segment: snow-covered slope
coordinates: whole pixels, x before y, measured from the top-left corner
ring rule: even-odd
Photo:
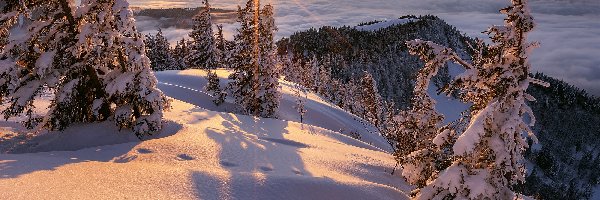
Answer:
[[[197,89],[202,87],[200,75],[201,71],[190,71],[158,73],[164,91],[169,95],[183,100],[174,99],[171,111],[165,114],[166,125],[162,132],[141,142],[129,131],[116,129],[110,122],[73,126],[65,131],[25,135],[26,131],[13,122],[3,122],[0,126],[4,127],[0,135],[0,199],[124,199],[408,199],[405,193],[411,189],[399,176],[389,175],[395,164],[394,157],[377,147],[333,131],[336,126],[365,129],[352,116],[326,103],[315,96],[309,98],[312,103],[306,104],[313,116],[321,116],[322,125],[331,127],[327,129],[311,125],[277,119],[264,119],[230,113],[212,111],[208,109],[234,110],[235,106],[231,104],[219,107],[210,107],[212,104],[203,104],[204,108],[183,102],[203,103],[207,96]],[[289,83],[283,83],[283,109],[288,93],[285,89]],[[281,109],[281,118],[292,117],[291,112]],[[223,70],[219,75],[225,75]]]
[[[211,111],[175,100],[172,111],[166,114],[167,126],[156,138],[140,142],[130,136],[132,132],[115,130],[105,123],[75,126],[64,132],[51,132],[42,136],[44,144],[35,138],[27,142],[28,150],[51,151],[25,154],[0,154],[0,196],[4,199],[42,199],[48,197],[60,199],[200,199],[407,199],[402,191],[408,189],[402,179],[389,174],[395,163],[391,155],[373,149],[370,145],[331,131],[309,125],[270,119],[262,119],[246,116]],[[103,142],[98,143],[93,140],[103,138]]]
[[[308,124],[349,135],[352,131],[361,135],[361,140],[373,145],[375,147],[390,152],[390,146],[374,127],[367,123],[362,123],[361,119],[326,101],[317,95],[309,92],[305,104],[307,111],[304,117],[303,123]],[[166,95],[209,110],[224,112],[235,112],[236,108],[231,98],[224,105],[216,106],[211,102],[211,96],[205,91],[204,87],[207,83],[205,70],[185,70],[183,71],[169,71],[157,72],[156,75],[160,82],[159,87]],[[278,119],[288,121],[300,122],[300,116],[295,108],[296,102],[294,95],[294,83],[284,81],[280,81],[281,91],[282,96],[280,106],[277,113]],[[227,76],[231,73],[226,70],[216,70],[221,82],[222,89],[226,86]]]

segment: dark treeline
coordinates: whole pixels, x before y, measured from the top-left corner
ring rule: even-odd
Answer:
[[[527,179],[526,185],[522,188],[525,193],[541,199],[590,199],[594,188],[600,181],[600,98],[591,96],[584,91],[564,82],[542,74],[538,73],[534,77],[552,84],[548,88],[536,86],[530,88],[528,92],[538,100],[530,104],[537,118],[535,129],[539,142],[539,146],[527,152],[526,157],[529,161],[535,164],[530,175]]]
[[[451,48],[466,55],[465,51],[467,44],[471,39],[463,35],[454,27],[449,25],[442,20],[434,16],[424,16],[420,17],[408,16],[416,19],[405,24],[392,26],[375,31],[361,31],[351,27],[323,27],[296,33],[289,37],[278,41],[278,52],[280,56],[287,56],[292,55],[294,62],[299,62],[304,65],[314,58],[320,62],[330,62],[324,69],[336,80],[343,84],[361,78],[365,71],[371,73],[377,84],[378,90],[383,98],[394,103],[399,108],[405,108],[409,106],[416,72],[424,64],[417,57],[409,54],[405,42],[414,39],[420,39],[432,41]],[[441,72],[436,81],[448,82],[448,72],[446,68]]]

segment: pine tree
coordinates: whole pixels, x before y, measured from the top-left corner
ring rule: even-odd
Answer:
[[[156,40],[155,36],[151,34],[146,34],[145,37],[144,41],[146,53],[147,57],[150,59],[152,68],[153,70],[158,71],[153,65],[154,65],[153,59],[154,61],[155,59],[155,54],[154,49],[156,49]],[[161,69],[160,71],[162,71]]]
[[[8,49],[3,49],[0,64],[0,82],[7,84],[0,91],[0,98],[10,98],[10,105],[2,111],[6,119],[24,114],[28,118],[23,122],[30,128],[46,128],[52,130],[63,130],[73,123],[101,121],[113,118],[120,127],[127,128],[131,126],[138,137],[158,131],[162,126],[162,112],[168,108],[168,100],[156,86],[157,81],[152,73],[149,60],[146,56],[142,35],[136,30],[129,4],[124,0],[82,1],[80,6],[76,8],[66,0],[46,0],[42,1],[32,1],[26,4],[14,1],[7,2],[2,11],[1,30],[10,29],[19,17],[23,17],[32,22],[23,40],[12,40]],[[33,101],[43,88],[50,88],[54,95],[45,117],[34,116]],[[31,16],[26,12],[37,13]]]
[[[190,51],[188,47],[189,42],[183,38],[181,40],[177,42],[175,47],[173,50],[173,57],[175,65],[174,69],[179,70],[183,70],[188,68],[186,57],[189,53]]]
[[[294,107],[297,111],[299,114],[300,118],[300,122],[303,123],[304,116],[307,111],[305,107],[305,103],[307,98],[306,89],[302,86],[298,84],[295,84],[294,89],[294,96],[296,99],[296,103]]]
[[[192,38],[191,51],[187,58],[188,62],[188,66],[196,68],[207,69],[213,69],[220,65],[218,63],[218,58],[215,40],[212,27],[212,21],[210,11],[210,5],[207,0],[203,0],[204,7],[202,7],[197,15],[193,17],[193,23],[192,32],[188,35]]]
[[[249,0],[244,8],[238,7],[238,21],[241,25],[237,33],[234,38],[236,43],[235,56],[232,64],[234,71],[229,78],[233,80],[228,86],[237,104],[241,105],[244,112],[257,116],[268,117],[273,117],[278,106],[279,102],[278,85],[279,71],[276,64],[275,49],[273,41],[273,33],[276,29],[274,23],[272,6],[268,5],[261,11],[260,5],[251,0]]]
[[[402,174],[409,183],[415,185],[419,188],[424,187],[429,180],[436,175],[439,170],[445,166],[439,166],[444,162],[445,154],[441,153],[443,144],[436,143],[435,138],[440,130],[441,124],[444,117],[435,110],[435,101],[428,95],[428,89],[430,85],[431,79],[437,75],[439,68],[447,62],[447,57],[443,57],[449,50],[445,48],[431,49],[427,52],[420,52],[421,49],[409,45],[410,50],[414,53],[420,53],[422,58],[426,64],[419,72],[415,86],[411,109],[407,111],[402,111],[395,119],[397,126],[395,135],[392,135],[395,147],[394,155],[399,163],[403,165]],[[453,134],[452,130],[448,129],[443,129],[443,134]]]
[[[381,102],[381,98],[379,95],[376,84],[371,74],[367,72],[364,72],[364,76],[362,77],[360,82],[362,90],[360,93],[361,94],[362,112],[361,114],[363,118],[377,127],[379,127],[381,120],[382,109]]]
[[[223,30],[223,26],[221,25],[217,25],[216,43],[216,47],[218,58],[220,62],[220,66],[218,66],[222,68],[226,68],[230,65],[231,53],[229,47],[228,41],[224,38]]]
[[[277,30],[273,14],[273,8],[271,5],[267,5],[260,11],[259,28],[259,71],[259,76],[260,88],[259,96],[261,104],[261,117],[273,117],[279,106],[279,101],[280,97],[279,90],[279,69],[277,65],[276,52],[276,48],[274,42],[274,34]]]
[[[535,117],[526,102],[535,100],[525,92],[530,83],[547,84],[534,78],[529,77],[530,65],[527,58],[530,50],[537,45],[527,42],[527,33],[531,31],[535,25],[525,0],[511,0],[512,5],[500,11],[507,16],[504,26],[493,26],[487,32],[494,44],[488,46],[480,42],[471,63],[466,62],[449,49],[430,42],[425,42],[418,40],[407,42],[411,52],[420,55],[430,67],[439,69],[448,61],[454,61],[467,69],[463,74],[459,75],[446,91],[447,95],[458,89],[462,100],[472,104],[470,124],[462,134],[456,138],[447,130],[439,131],[432,142],[439,147],[451,142],[452,160],[449,166],[427,181],[427,185],[417,193],[417,199],[439,199],[446,198],[471,199],[509,199],[522,198],[512,190],[512,186],[525,180],[525,171],[523,157],[523,151],[528,147],[527,138],[538,141],[530,128],[535,122]],[[525,123],[524,116],[530,117],[532,123]]]
[[[258,20],[254,21],[254,1],[248,1],[245,8],[238,7],[237,15],[237,20],[240,25],[234,38],[235,43],[234,56],[232,66],[234,70],[230,77],[231,81],[228,86],[228,89],[235,99],[235,103],[241,106],[244,112],[251,114],[255,114],[255,111],[259,111],[257,108],[257,97],[254,91],[258,89],[258,80],[255,79],[255,75],[258,64],[257,57],[254,53],[255,51],[254,46],[256,34],[255,33],[255,27],[258,23]]]
[[[158,71],[171,70],[177,69],[177,64],[175,60],[172,55],[172,51],[171,51],[169,42],[164,36],[160,28],[155,36],[147,35],[145,40],[146,48],[147,55],[151,62],[151,66],[154,71]]]
[[[206,91],[210,93],[213,99],[213,102],[217,105],[219,105],[223,103],[225,99],[226,95],[226,93],[221,90],[219,82],[221,82],[220,81],[215,71],[209,70],[207,75],[208,83],[206,86]]]

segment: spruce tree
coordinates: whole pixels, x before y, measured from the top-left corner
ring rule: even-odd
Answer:
[[[443,167],[444,157],[440,153],[442,144],[437,145],[434,140],[440,130],[441,124],[444,117],[435,110],[435,101],[429,96],[428,91],[432,78],[437,75],[440,67],[444,65],[447,61],[448,56],[442,57],[450,52],[447,48],[427,49],[430,51],[422,52],[420,48],[409,45],[411,52],[422,55],[421,57],[426,64],[419,72],[417,78],[414,90],[414,95],[411,102],[412,106],[409,110],[401,112],[395,119],[397,125],[395,135],[387,135],[393,137],[395,149],[394,155],[396,159],[402,166],[402,174],[410,184],[416,185],[419,188],[426,186],[427,182]],[[452,131],[447,128],[442,131]],[[444,132],[445,135],[452,132]]]
[[[62,130],[74,123],[82,123],[112,119],[122,128],[132,128],[138,137],[158,131],[162,126],[162,112],[168,108],[168,101],[161,91],[156,88],[156,79],[152,73],[149,60],[145,54],[145,48],[142,35],[136,30],[133,18],[133,12],[128,8],[129,4],[124,0],[109,0],[99,1],[85,0],[76,8],[66,0],[50,0],[38,1],[32,0],[25,4],[15,1],[7,1],[2,11],[1,30],[12,28],[19,17],[31,22],[27,33],[22,40],[11,40],[8,48],[3,49],[0,64],[0,82],[7,84],[0,91],[0,99],[9,99],[10,105],[2,111],[5,118],[23,115],[28,116],[24,123],[29,128],[46,128],[50,130]],[[48,88],[55,94],[45,117],[34,116],[33,103],[43,88]]]
[[[193,24],[192,31],[189,35],[192,39],[192,41],[190,49],[191,51],[187,58],[189,68],[190,67],[204,69],[215,69],[218,65],[218,58],[215,40],[212,27],[212,21],[210,11],[210,5],[207,0],[203,0],[204,7],[202,7],[197,15],[193,17]]]
[[[220,66],[218,67],[223,68],[228,68],[230,64],[231,54],[231,52],[228,46],[229,46],[228,42],[224,37],[223,30],[223,26],[221,25],[217,25],[216,44],[217,55],[219,62]]]
[[[493,26],[487,31],[493,44],[489,45],[479,42],[471,63],[464,61],[450,49],[433,43],[418,40],[407,42],[412,53],[419,54],[429,67],[439,69],[448,61],[453,61],[465,67],[466,71],[457,77],[445,92],[449,94],[458,90],[461,100],[473,105],[470,110],[470,123],[464,132],[455,138],[448,129],[441,129],[431,142],[439,148],[451,142],[452,159],[450,163],[427,181],[427,185],[418,191],[417,199],[441,199],[446,198],[469,199],[513,199],[522,197],[513,191],[512,186],[525,180],[525,173],[523,153],[528,146],[527,139],[537,140],[530,127],[535,123],[535,117],[526,102],[535,100],[525,92],[531,82],[548,86],[542,81],[529,77],[530,67],[528,60],[529,51],[537,44],[527,42],[527,33],[533,29],[535,24],[529,10],[526,0],[511,0],[512,5],[500,11],[507,16],[504,26]],[[524,117],[530,118],[531,123],[525,123]],[[429,150],[432,148],[425,148],[417,151]]]
[[[255,79],[255,73],[257,73],[258,66],[258,62],[254,47],[255,39],[257,36],[255,33],[255,28],[258,24],[258,20],[254,20],[254,1],[248,1],[244,8],[238,6],[237,17],[237,21],[241,26],[237,29],[237,33],[234,37],[235,45],[233,61],[232,65],[233,69],[233,73],[229,77],[232,81],[228,84],[228,89],[233,96],[236,104],[240,105],[244,112],[248,114],[256,114],[258,98],[254,91],[258,89],[258,80]]]
[[[173,69],[179,70],[183,70],[188,68],[186,57],[189,53],[190,51],[188,45],[189,42],[183,38],[179,41],[178,40],[175,47],[173,50],[173,55],[174,63],[176,67]]]
[[[279,103],[278,82],[279,75],[276,63],[275,48],[273,41],[274,34],[273,33],[276,29],[274,23],[272,6],[268,5],[261,11],[260,5],[251,0],[249,0],[244,8],[238,7],[238,21],[240,25],[238,32],[234,37],[236,45],[233,62],[234,72],[229,76],[232,80],[228,86],[229,89],[234,96],[235,102],[241,106],[244,112],[252,115],[266,117],[273,117],[277,108]]]
[[[298,84],[295,84],[294,87],[294,96],[296,99],[296,103],[294,106],[294,107],[297,111],[299,114],[301,124],[302,123],[303,123],[304,116],[307,111],[305,107],[305,103],[307,98],[306,89],[302,86]]]
[[[259,89],[260,91],[258,95],[261,103],[261,117],[273,117],[279,106],[279,101],[280,97],[279,90],[279,70],[277,65],[276,52],[277,50],[274,43],[274,34],[277,30],[273,14],[273,8],[271,5],[267,5],[260,11],[259,28],[259,79],[260,85]]]
[[[169,42],[164,36],[160,28],[155,36],[147,35],[145,40],[146,48],[147,55],[151,62],[151,66],[154,71],[158,71],[171,70],[177,69],[177,64],[175,60],[172,55],[172,51],[171,51]]]
[[[209,70],[207,75],[208,83],[205,88],[207,92],[209,92],[213,99],[213,102],[217,105],[219,105],[223,103],[225,99],[226,95],[226,93],[221,90],[219,82],[221,82],[220,81],[215,71]]]
[[[362,90],[360,93],[361,94],[362,108],[362,112],[361,114],[363,118],[377,127],[379,127],[381,120],[382,109],[381,102],[381,98],[379,95],[375,81],[370,73],[364,71],[364,76],[362,77],[360,82]]]

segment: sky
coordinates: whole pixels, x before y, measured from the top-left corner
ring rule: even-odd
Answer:
[[[261,2],[273,4],[276,12],[276,22],[279,29],[278,38],[285,37],[295,32],[326,25],[330,26],[355,25],[361,22],[376,20],[392,19],[409,14],[419,15],[428,14],[437,15],[466,34],[473,37],[486,38],[481,32],[485,30],[491,25],[497,25],[502,24],[503,15],[499,14],[498,10],[508,5],[509,0],[278,0],[269,0]],[[533,51],[531,58],[534,71],[542,72],[575,85],[596,96],[600,96],[600,0],[530,0],[530,5],[538,26],[530,36],[530,40],[541,42],[541,47]],[[169,1],[155,0],[130,0],[131,6],[157,8],[180,7],[198,7],[201,1],[197,0],[173,0]],[[242,0],[211,0],[211,6],[218,8],[229,8],[234,9],[238,4],[242,5],[246,2]],[[170,39],[177,39],[186,35],[189,31],[171,28],[163,30]],[[226,33],[230,38],[235,28],[235,24],[225,24]],[[140,23],[152,23],[141,19]]]

